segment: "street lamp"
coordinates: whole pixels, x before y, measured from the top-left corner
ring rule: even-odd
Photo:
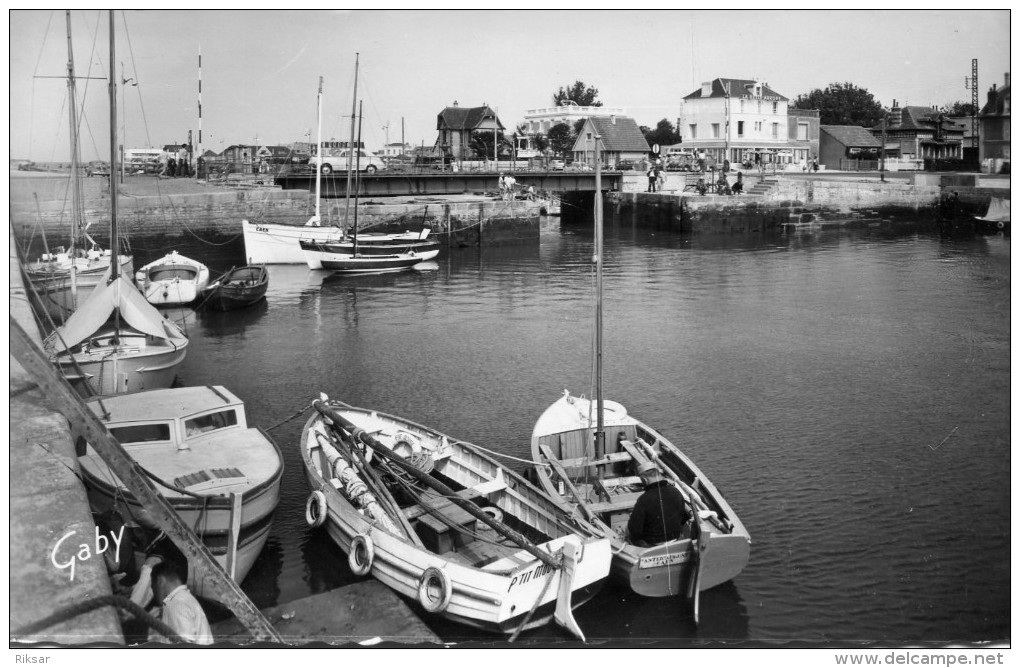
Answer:
[[[881,162],[880,167],[880,180],[884,183],[886,141],[886,132],[890,115],[888,111],[883,106],[882,133],[880,155]]]

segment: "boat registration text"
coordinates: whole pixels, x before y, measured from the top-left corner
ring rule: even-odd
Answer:
[[[638,564],[639,569],[653,568],[671,565],[684,563],[689,560],[690,552],[687,550],[673,554],[666,554],[640,558]]]

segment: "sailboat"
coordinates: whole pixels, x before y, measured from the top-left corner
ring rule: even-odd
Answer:
[[[320,241],[313,239],[300,239],[300,246],[310,268],[331,270],[340,273],[374,273],[398,271],[410,268],[422,262],[433,259],[439,252],[439,242],[427,238],[428,229],[414,237],[408,235],[375,235],[359,244],[358,221],[358,198],[360,171],[360,151],[357,156],[358,164],[354,163],[353,152],[348,152],[348,168],[346,194],[348,209],[350,205],[352,170],[355,176],[354,195],[354,215],[353,236],[351,241]],[[354,87],[354,100],[351,123],[351,146],[361,146],[361,114],[357,106],[357,83],[358,63],[356,59]],[[358,130],[357,144],[354,143],[354,123],[357,110]]]
[[[975,220],[987,227],[998,230],[1008,231],[1010,227],[1010,199],[996,197],[992,197],[989,202],[988,208],[984,216],[976,216]]]
[[[315,240],[323,244],[350,244],[343,229],[336,226],[323,226],[321,214],[321,171],[317,170],[315,180],[315,213],[303,224],[242,220],[242,227],[246,256],[250,264],[301,264],[309,261],[299,242]],[[368,238],[362,237],[362,250],[379,247],[385,249],[385,254],[390,254],[410,244],[422,242],[431,233],[427,227],[420,232],[407,231],[402,233],[382,234],[373,234]],[[321,137],[323,80],[320,76],[317,100],[317,155],[322,155]],[[323,268],[313,261],[308,263],[313,270]]]
[[[84,222],[84,200],[82,195],[75,76],[71,32],[70,13],[68,9],[66,16],[68,51],[67,69],[70,131],[72,206],[70,245],[68,249],[62,246],[42,254],[40,259],[27,265],[26,272],[46,313],[56,321],[64,321],[87,298],[98,285],[113,257],[110,250],[103,250],[88,233],[89,223]],[[133,271],[133,258],[129,255],[119,256],[120,270],[129,274]],[[116,236],[111,236],[111,247],[120,243]]]
[[[602,398],[602,238],[601,173],[596,136],[595,256],[596,270],[595,358],[596,374],[596,398],[574,397],[567,391],[540,416],[534,428],[531,443],[533,460],[540,463],[533,471],[543,489],[602,529],[613,545],[613,574],[638,594],[651,597],[685,595],[691,600],[696,621],[698,593],[736,577],[749,561],[750,535],[718,490],[684,453],[651,427],[630,415],[622,404]],[[653,464],[667,484],[676,488],[691,511],[692,522],[680,538],[652,546],[640,546],[628,541],[627,522],[643,489],[637,470]]]
[[[185,357],[188,339],[179,327],[161,315],[132,284],[130,275],[121,274],[116,244],[112,244],[110,263],[92,295],[57,329],[44,340],[44,349],[68,381],[84,396],[119,394],[144,390],[169,387],[175,379],[177,370]],[[110,125],[111,173],[116,173],[117,151],[115,89],[115,44],[111,17],[110,52]],[[116,179],[111,179],[111,239],[117,239],[118,196]]]

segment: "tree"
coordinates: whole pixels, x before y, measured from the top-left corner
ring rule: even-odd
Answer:
[[[550,128],[547,137],[549,146],[556,155],[565,156],[572,151],[576,136],[571,130],[570,126],[564,123],[560,123]]]
[[[941,109],[942,112],[951,117],[967,117],[976,115],[977,111],[972,102],[957,101],[949,105],[945,105]]]
[[[799,95],[791,106],[795,109],[819,109],[820,125],[856,125],[870,128],[880,122],[884,115],[884,111],[881,105],[870,92],[851,83],[831,83],[824,90],[814,89],[810,93]]]
[[[471,133],[471,137],[469,142],[469,146],[475,153],[477,157],[484,159],[491,158],[493,154],[493,132],[490,130],[476,130]],[[501,132],[497,134],[499,155],[508,157],[512,155],[513,145]]]
[[[550,146],[550,142],[546,135],[540,133],[536,133],[532,139],[536,150],[544,154]]]
[[[572,86],[562,87],[553,96],[554,105],[560,106],[566,99],[574,102],[580,106],[602,106],[602,102],[597,100],[598,95],[598,91],[595,87],[588,86],[578,79]]]
[[[650,146],[657,144],[661,146],[667,146],[680,143],[682,138],[673,125],[668,119],[664,118],[658,122],[655,129],[648,128],[647,126],[640,126],[640,129],[649,145]]]

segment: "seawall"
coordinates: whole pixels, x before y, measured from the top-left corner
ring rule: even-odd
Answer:
[[[160,238],[172,244],[175,239],[195,236],[219,242],[241,235],[241,220],[303,224],[314,214],[314,196],[305,191],[283,190],[274,187],[234,189],[146,177],[128,178],[118,202],[118,224],[122,234],[131,238]],[[427,196],[364,199],[356,206],[341,199],[321,199],[320,216],[325,226],[345,222],[352,228],[356,209],[359,229],[380,232],[418,230],[425,224],[447,246],[501,245],[538,243],[541,202],[523,200],[507,201],[485,195]],[[12,180],[11,215],[13,233],[22,246],[31,241],[33,250],[41,250],[44,233],[51,248],[67,242],[71,219],[65,199],[66,179]],[[110,194],[103,189],[104,179],[86,180],[84,219],[92,222],[88,232],[105,248],[109,243]]]

